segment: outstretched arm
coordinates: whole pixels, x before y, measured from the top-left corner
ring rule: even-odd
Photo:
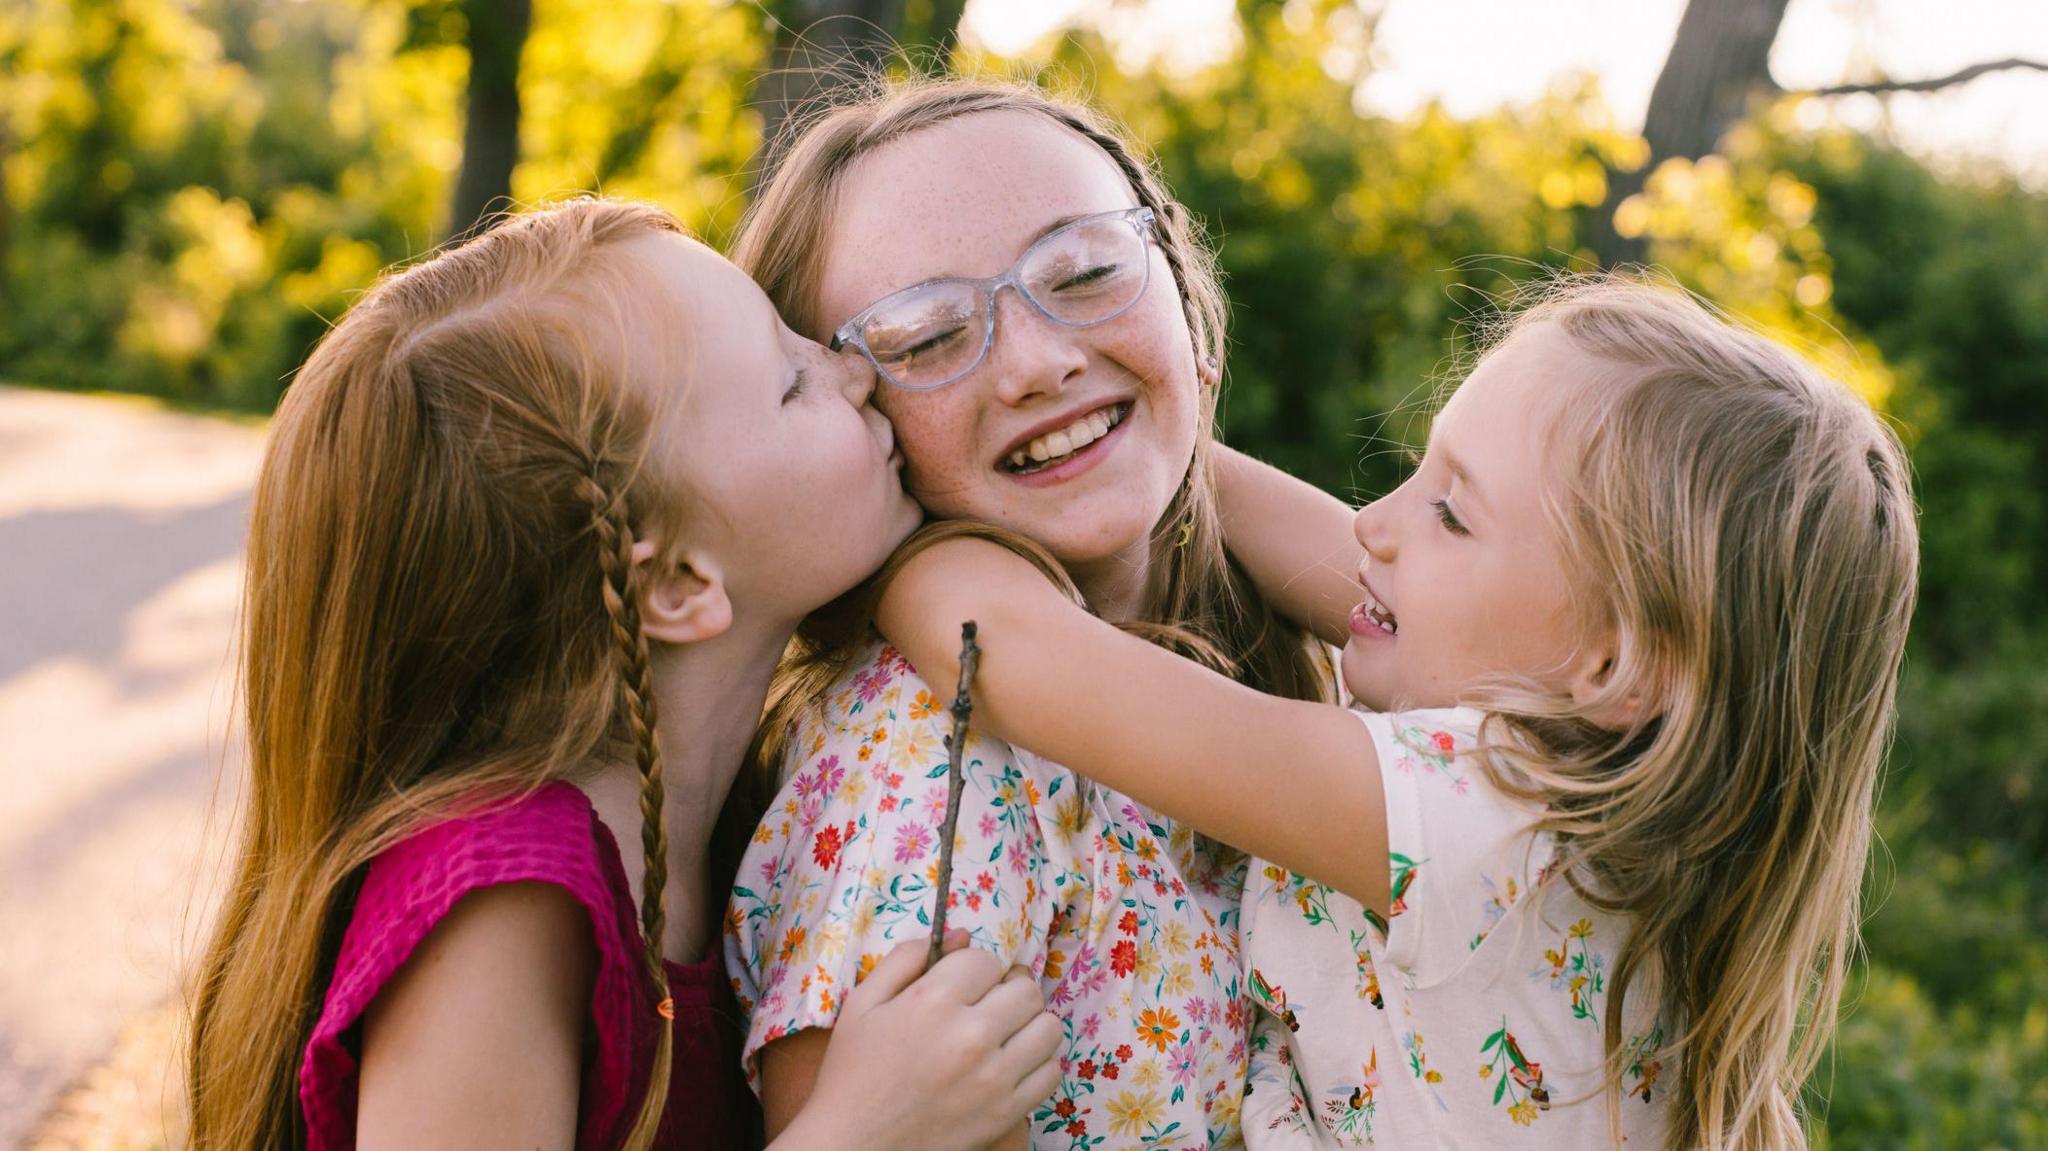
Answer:
[[[949,692],[957,677],[960,621],[977,620],[983,652],[973,691],[974,725],[1123,791],[1209,835],[1329,885],[1383,914],[1388,902],[1387,832],[1376,750],[1364,726],[1340,708],[1265,695],[1118,630],[1073,605],[1026,561],[992,542],[958,538],[934,545],[910,561],[884,593],[877,623],[937,692]]]
[[[1357,575],[1364,553],[1352,530],[1355,511],[1340,500],[1303,481],[1220,444],[1213,459],[1226,545],[1263,595],[1281,615],[1306,627],[1327,644],[1341,645],[1348,639],[1348,614],[1361,599]]]

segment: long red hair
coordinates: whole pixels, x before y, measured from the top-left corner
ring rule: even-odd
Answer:
[[[667,993],[660,956],[665,855],[661,770],[648,665],[629,560],[637,529],[674,522],[670,490],[644,466],[663,394],[626,379],[621,344],[634,299],[620,247],[634,237],[682,231],[673,218],[651,207],[586,198],[521,215],[460,246],[383,279],[318,345],[281,402],[256,488],[249,541],[241,658],[250,756],[238,858],[196,980],[188,1059],[192,1146],[195,1150],[304,1147],[297,1075],[362,871],[378,853],[422,827],[477,805],[509,801],[602,759],[634,759],[641,771],[645,876],[642,906],[650,1013]],[[668,1086],[669,1029],[665,1027],[628,1147],[651,1143]]]

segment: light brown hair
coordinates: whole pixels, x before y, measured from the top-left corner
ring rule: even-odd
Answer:
[[[1180,295],[1197,358],[1224,370],[1226,305],[1215,259],[1196,221],[1168,192],[1162,179],[1125,134],[1098,111],[1029,83],[918,74],[895,78],[875,74],[851,80],[790,122],[736,240],[732,259],[759,282],[793,329],[812,335],[823,329],[818,298],[835,207],[847,175],[864,156],[921,129],[981,112],[1012,111],[1045,117],[1100,148],[1130,185],[1140,205],[1153,209],[1160,243]],[[1326,652],[1304,629],[1278,618],[1225,550],[1211,465],[1218,387],[1201,388],[1197,440],[1189,471],[1152,532],[1150,578],[1143,616],[1120,626],[1203,660],[1242,681],[1272,693],[1300,699],[1331,699],[1335,676]],[[819,689],[830,682],[832,668],[818,664],[851,655],[843,642],[859,628],[814,626],[803,631],[770,701],[763,768],[772,775],[779,733],[812,696],[788,683],[792,675]],[[1043,564],[1055,562],[1042,549],[1010,531],[983,524],[967,530],[1002,542]],[[937,536],[923,532],[904,546],[915,551]]]
[[[1561,330],[1587,362],[1550,435],[1559,480],[1546,502],[1588,625],[1614,628],[1620,652],[1602,696],[1584,705],[1509,685],[1486,692],[1488,766],[1503,788],[1547,807],[1542,825],[1563,841],[1565,873],[1590,902],[1631,924],[1612,971],[1605,1021],[1610,1117],[1618,1138],[1619,1082],[1629,1047],[1623,1018],[1659,1020],[1681,1065],[1671,1089],[1667,1148],[1785,1148],[1805,1145],[1796,1098],[1832,1033],[1847,966],[1857,942],[1861,880],[1872,836],[1872,811],[1917,582],[1918,545],[1906,457],[1895,434],[1862,400],[1777,343],[1714,314],[1685,293],[1616,276],[1579,276],[1553,283],[1506,327],[1506,342],[1540,325]],[[1657,702],[1653,713],[1623,732],[1588,721],[1632,697]]]
[[[627,379],[622,343],[635,294],[623,243],[682,228],[651,206],[584,199],[517,216],[464,244],[384,279],[321,341],[282,399],[257,483],[247,557],[241,668],[250,754],[238,858],[196,980],[188,1061],[191,1144],[196,1150],[303,1147],[308,1138],[297,1092],[299,1068],[363,871],[382,850],[450,815],[513,800],[603,760],[633,760],[641,771],[644,873],[641,913],[650,1016],[667,993],[661,958],[666,844],[662,829],[663,790],[646,640],[641,632],[630,556],[636,536],[674,522],[673,481],[644,466],[664,397]],[[650,1145],[666,1101],[671,1028],[664,1026],[627,1147]]]

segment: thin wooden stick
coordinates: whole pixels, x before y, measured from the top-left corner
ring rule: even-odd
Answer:
[[[952,734],[948,741],[948,800],[939,831],[939,849],[935,904],[931,920],[928,967],[940,959],[943,949],[953,865],[954,845],[964,778],[962,760],[966,749],[972,706],[970,690],[981,652],[976,642],[977,626],[973,620],[962,624],[962,647],[959,659],[959,678],[952,706]]]

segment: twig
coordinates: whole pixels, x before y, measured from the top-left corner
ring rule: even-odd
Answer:
[[[1881,94],[1895,92],[1929,92],[1966,82],[1988,73],[2014,69],[2048,71],[2048,63],[2020,58],[2009,59],[1975,64],[1941,77],[1912,81],[1882,81],[1838,85],[1805,90],[1794,90],[1786,94],[1825,97],[1853,94]]]
[[[955,697],[952,703],[952,732],[947,744],[949,754],[947,803],[939,832],[939,849],[935,904],[931,919],[931,932],[927,965],[935,964],[942,955],[953,866],[954,844],[964,779],[962,760],[965,753],[972,707],[970,690],[981,652],[976,643],[977,625],[973,620],[962,624],[962,647],[959,659],[959,675]]]

